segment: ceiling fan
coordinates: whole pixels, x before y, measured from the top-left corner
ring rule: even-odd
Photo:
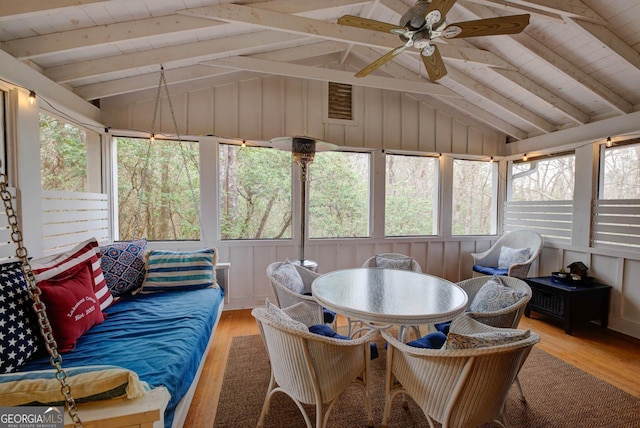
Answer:
[[[401,18],[398,26],[379,21],[348,15],[343,16],[338,19],[338,24],[384,32],[398,35],[404,44],[392,50],[356,73],[356,77],[366,76],[410,47],[418,49],[428,74],[431,81],[435,81],[445,76],[447,72],[443,60],[436,44],[430,42],[439,37],[443,37],[447,39],[494,35],[515,34],[522,32],[529,23],[530,15],[526,14],[475,20],[455,23],[449,25],[445,24],[445,17],[457,0],[417,0],[415,5],[408,10]]]

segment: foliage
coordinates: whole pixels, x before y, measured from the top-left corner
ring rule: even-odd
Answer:
[[[485,235],[495,233],[493,229],[496,219],[492,212],[495,205],[494,190],[498,183],[494,183],[493,174],[498,165],[488,162],[463,160],[455,159],[453,169],[452,222],[452,235]]]
[[[546,201],[573,200],[575,176],[575,155],[565,156],[527,162],[515,163],[512,170],[512,191],[511,200],[516,201]]]
[[[436,158],[387,154],[386,159],[385,212],[385,236],[408,236],[431,235],[435,233],[434,226],[434,196],[437,196],[437,182],[438,162]]]
[[[363,153],[335,152],[320,152],[315,155],[315,160],[310,166],[309,189],[309,238],[362,237],[369,236],[369,193],[370,171],[370,155]]]
[[[291,153],[274,149],[255,147],[242,147],[220,144],[220,175],[219,179],[220,201],[220,239],[249,239],[290,238],[292,217],[291,204]]]
[[[601,199],[640,199],[640,145],[636,144],[631,146],[615,147],[609,148],[605,150],[604,172],[604,185],[601,194]]]
[[[87,158],[86,131],[82,129],[40,112],[40,147],[41,179],[42,189],[47,190],[76,191],[81,192],[87,190]]]
[[[200,230],[199,213],[199,162],[198,143],[180,141],[139,139],[135,138],[116,138],[117,149],[118,185],[119,239],[124,240],[143,238],[150,240],[190,240],[199,239]]]

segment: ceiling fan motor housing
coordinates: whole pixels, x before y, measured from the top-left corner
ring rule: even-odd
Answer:
[[[430,1],[425,1],[417,0],[416,5],[410,8],[404,13],[400,19],[399,25],[402,27],[407,27],[413,31],[418,30],[424,26],[425,22],[425,14],[429,6]]]

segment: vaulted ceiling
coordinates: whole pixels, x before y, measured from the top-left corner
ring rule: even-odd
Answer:
[[[213,0],[22,0],[0,2],[0,48],[84,99],[92,101],[157,87],[159,66],[165,67],[167,83],[172,84],[222,76],[244,78],[248,75],[281,75],[402,91],[497,130],[511,140],[521,140],[614,117],[626,116],[640,110],[640,0],[457,0],[446,15],[446,23],[530,13],[530,23],[521,34],[435,40],[449,73],[434,83],[429,80],[418,50],[409,48],[367,76],[355,78],[354,73],[403,43],[397,35],[337,24],[339,16],[353,15],[396,25],[414,2],[409,0],[285,0],[228,2]]]

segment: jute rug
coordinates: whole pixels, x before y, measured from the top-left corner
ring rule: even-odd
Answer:
[[[514,387],[510,392],[506,408],[509,422],[512,428],[537,427],[543,428],[558,427],[640,427],[640,399],[620,390],[573,366],[541,350],[534,347],[519,376],[527,401],[523,403],[519,401]],[[263,404],[270,375],[270,368],[266,352],[259,335],[234,337],[225,373],[214,427],[255,427]],[[361,390],[352,385],[339,398],[331,413],[328,426],[341,428],[366,427],[366,417]],[[305,427],[304,421],[297,407],[289,397],[281,393],[276,393],[271,401],[271,406],[265,422],[265,427]],[[384,405],[384,387],[385,351],[379,343],[380,357],[372,361],[372,400],[375,426],[380,427]],[[409,409],[402,408],[401,401],[398,396],[394,402],[389,428],[429,427],[423,412],[409,399]],[[313,407],[309,407],[312,422],[315,414]]]

